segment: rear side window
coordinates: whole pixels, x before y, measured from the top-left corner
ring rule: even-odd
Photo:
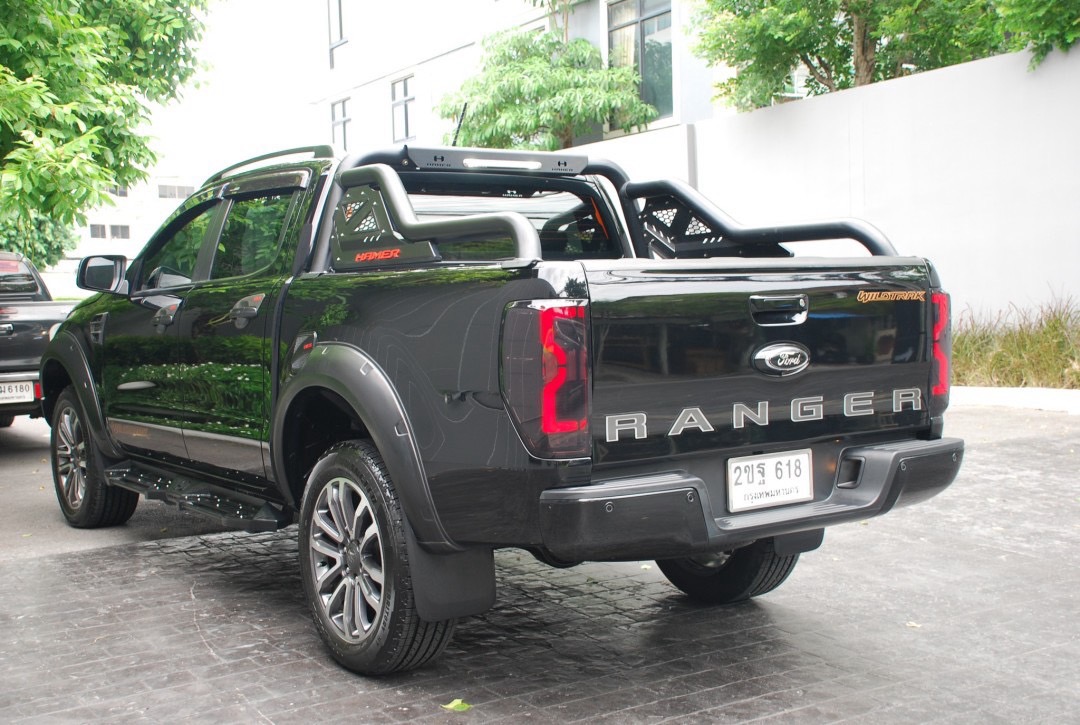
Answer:
[[[218,242],[211,273],[212,279],[249,275],[267,267],[275,258],[294,194],[286,193],[237,200],[233,202],[225,220]]]

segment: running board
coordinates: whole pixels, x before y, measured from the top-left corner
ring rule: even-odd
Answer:
[[[215,520],[225,525],[253,532],[275,531],[292,523],[291,514],[282,508],[267,502],[188,475],[126,461],[105,469],[108,484],[140,494],[150,499],[176,504],[180,509]]]

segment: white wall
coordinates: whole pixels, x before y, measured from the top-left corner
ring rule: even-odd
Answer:
[[[884,230],[901,253],[931,257],[952,294],[956,313],[997,314],[1013,305],[1027,309],[1069,295],[1080,299],[1080,53],[1053,53],[1036,71],[1028,71],[1028,53],[1001,56],[748,113],[726,116],[696,124],[683,138],[690,161],[673,151],[670,136],[662,140],[650,133],[591,146],[589,151],[623,164],[636,178],[671,176],[688,180],[739,221],[749,224],[769,224],[848,216],[862,217]]]

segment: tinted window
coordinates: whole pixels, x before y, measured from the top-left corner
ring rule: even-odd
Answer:
[[[143,283],[138,287],[142,290],[164,288],[185,285],[192,281],[199,253],[216,206],[210,206],[186,222],[173,233],[156,243],[152,252],[145,257],[142,266]]]
[[[238,200],[234,202],[227,216],[217,247],[211,277],[217,279],[251,274],[266,267],[275,257],[292,198],[292,193]]]
[[[470,190],[466,187],[451,195],[443,190],[431,192],[424,190],[412,191],[409,198],[420,221],[498,212],[515,212],[524,215],[536,229],[540,238],[544,259],[619,258],[622,254],[618,241],[611,236],[598,206],[591,197],[564,190],[547,190],[480,188]],[[438,248],[443,260],[473,260],[512,257],[515,253],[513,242],[508,238],[481,239],[438,240]]]
[[[29,269],[24,263],[18,260],[0,260],[0,293],[34,293],[38,291],[37,283]]]

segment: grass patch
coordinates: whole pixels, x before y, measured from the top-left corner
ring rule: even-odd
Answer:
[[[979,319],[967,313],[954,320],[953,341],[953,383],[957,385],[1019,387],[1038,387],[1080,389],[1080,309],[1071,298],[1053,301],[1036,310],[1025,310],[1014,307],[992,320]]]

